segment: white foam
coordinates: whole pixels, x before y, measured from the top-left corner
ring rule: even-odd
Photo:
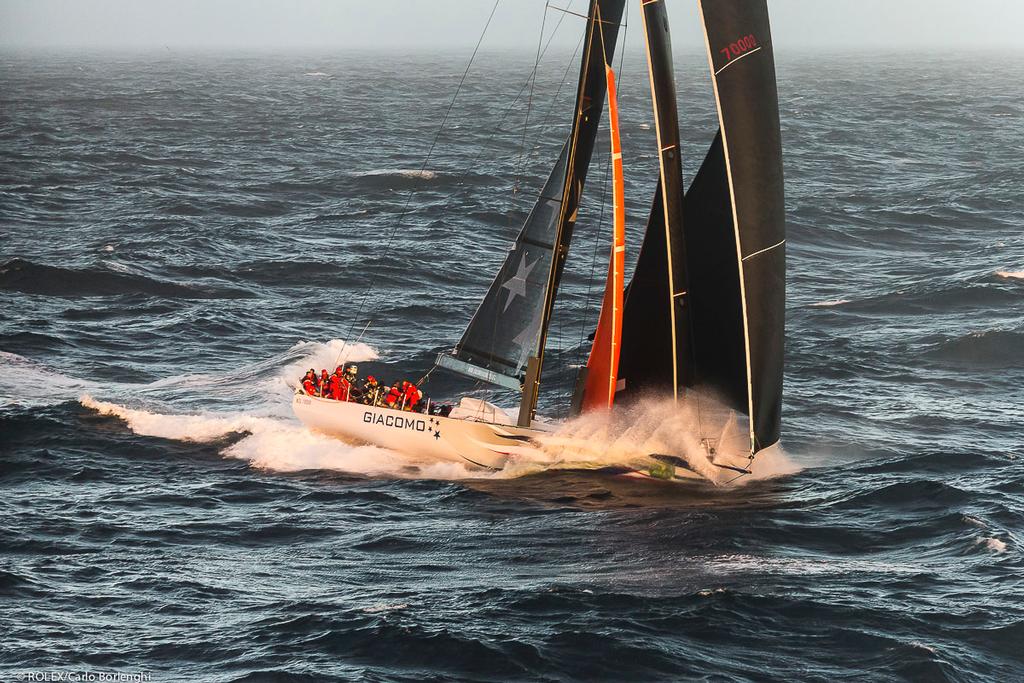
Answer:
[[[238,413],[223,413],[211,412],[184,414],[163,413],[97,400],[87,394],[80,397],[81,404],[102,414],[118,417],[136,434],[181,441],[212,442],[232,434],[245,434],[240,439],[221,451],[222,456],[248,461],[253,467],[280,472],[292,472],[308,470],[331,470],[376,477],[445,479],[449,480],[481,477],[480,473],[456,463],[442,463],[427,461],[373,446],[351,444],[312,432],[295,420]]]
[[[389,176],[398,176],[408,178],[417,178],[427,180],[435,179],[438,174],[434,171],[423,169],[372,169],[372,170],[352,173],[354,175],[360,177]]]
[[[841,305],[846,304],[852,301],[848,299],[834,299],[832,300],[827,300],[814,303],[810,304],[811,307],[832,307]]]
[[[984,544],[987,549],[995,553],[1004,553],[1007,549],[1007,543],[1001,540],[993,537],[978,537],[975,542],[977,544]]]
[[[340,339],[332,339],[325,343],[313,341],[306,341],[298,343],[289,349],[288,355],[294,359],[284,369],[285,376],[290,379],[294,376],[296,380],[304,374],[305,370],[312,367],[319,372],[322,368],[331,371],[338,365],[350,362],[356,363],[376,360],[380,358],[378,351],[369,345],[361,342],[350,343]]]
[[[372,614],[390,612],[404,609],[410,606],[408,603],[382,603],[362,608],[363,612]]]
[[[125,421],[133,432],[146,436],[153,436],[167,439],[202,442],[212,441],[232,433],[261,431],[269,419],[239,414],[227,414],[220,416],[209,414],[162,414],[97,400],[88,394],[83,394],[79,400],[84,407],[92,409],[102,414],[116,416]]]
[[[994,272],[996,276],[1005,279],[1024,279],[1024,271],[1005,271],[1002,270]]]
[[[740,483],[792,474],[800,470],[777,445],[759,452],[753,462],[749,461],[745,429],[740,429],[733,412],[711,396],[691,392],[678,406],[668,400],[656,399],[642,400],[626,409],[588,413],[562,423],[554,433],[540,438],[542,449],[551,461],[547,468],[572,469],[617,466],[647,471],[654,463],[649,454],[667,454],[685,459],[695,472],[715,484]],[[712,461],[702,440],[708,438],[715,440],[716,453]],[[751,469],[751,475],[737,476],[738,472],[715,465],[724,465]],[[520,465],[536,470],[537,462]]]
[[[316,71],[308,72],[303,75],[311,77],[328,77],[332,75],[324,72]]]

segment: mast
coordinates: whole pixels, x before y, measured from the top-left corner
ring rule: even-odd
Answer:
[[[468,377],[522,393],[519,424],[528,427],[535,411],[544,348],[558,286],[572,236],[584,183],[593,151],[605,95],[604,54],[612,56],[625,0],[591,0],[571,131],[544,186],[513,245],[462,336],[451,352],[439,354],[435,364]]]
[[[547,337],[559,285],[576,221],[586,175],[591,159],[599,126],[605,91],[605,62],[613,56],[625,0],[591,0],[587,18],[587,27],[571,133],[568,142],[569,152],[562,198],[556,227],[553,258],[550,266],[535,353],[529,360],[521,401],[518,422],[519,426],[529,427],[535,414]]]

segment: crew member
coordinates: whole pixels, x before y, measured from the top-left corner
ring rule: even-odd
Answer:
[[[335,400],[344,401],[348,401],[351,384],[346,378],[342,367],[338,366],[335,372],[330,379],[331,398]]]
[[[314,369],[307,370],[307,372],[302,381],[302,387],[304,392],[309,396],[318,396],[318,389],[316,381],[316,374]]]
[[[322,369],[322,370],[318,385],[319,391],[319,395],[323,397],[330,397],[330,375],[326,369]]]
[[[361,400],[363,404],[370,406],[377,406],[380,400],[381,387],[379,382],[373,375],[369,375],[364,382],[361,388],[362,392]]]
[[[422,395],[417,386],[411,382],[405,381],[404,383],[404,410],[409,411],[414,411]]]
[[[384,399],[386,406],[393,409],[401,407],[400,402],[403,395],[403,391],[400,383],[396,383],[390,387],[387,392]]]

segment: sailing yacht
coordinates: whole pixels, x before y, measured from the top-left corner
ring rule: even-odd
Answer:
[[[521,397],[517,415],[477,399],[466,398],[446,417],[405,412],[309,396],[299,390],[292,401],[295,414],[311,429],[350,440],[487,469],[503,469],[512,460],[542,456],[544,438],[558,427],[536,417],[548,333],[606,100],[610,122],[614,219],[605,291],[588,361],[580,372],[572,409],[586,412],[613,411],[648,398],[679,407],[689,392],[708,391],[745,423],[749,445],[743,449],[747,461],[780,439],[785,293],[785,225],[781,144],[773,52],[766,0],[698,0],[719,125],[698,173],[684,193],[671,41],[665,0],[640,0],[660,174],[633,278],[626,287],[623,171],[612,60],[626,0],[590,0],[570,133],[519,235],[459,341],[436,359],[436,367],[516,392]],[[639,471],[665,478],[701,477],[681,453],[650,453],[651,468]],[[746,473],[746,465],[716,460],[716,439],[701,436],[711,465]]]

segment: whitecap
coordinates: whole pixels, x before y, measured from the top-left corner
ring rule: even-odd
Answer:
[[[437,172],[424,169],[373,169],[368,171],[354,172],[353,175],[360,177],[393,176],[430,180],[437,177]]]
[[[832,300],[826,300],[810,304],[811,307],[832,307],[841,305],[846,304],[852,301],[848,299],[834,299]]]
[[[1005,553],[1007,549],[1007,543],[995,537],[978,537],[975,542],[977,544],[984,544],[987,549],[995,553]]]
[[[392,612],[410,607],[408,603],[396,603],[388,604],[382,603],[362,608],[362,612],[370,614]]]

